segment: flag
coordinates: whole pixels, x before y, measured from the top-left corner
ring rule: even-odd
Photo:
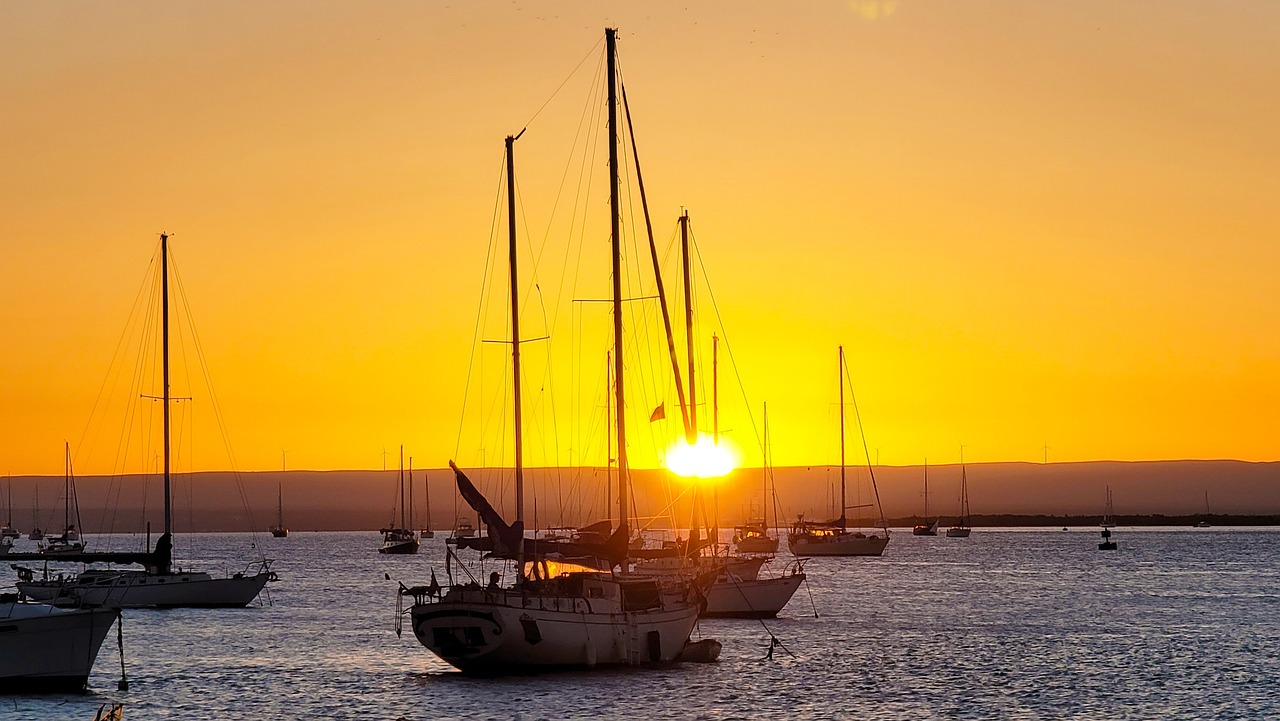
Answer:
[[[434,569],[431,570],[431,581],[427,588],[428,597],[440,595],[441,589],[435,574]]]
[[[651,414],[649,421],[654,422],[660,420],[665,419],[665,402],[659,405]]]

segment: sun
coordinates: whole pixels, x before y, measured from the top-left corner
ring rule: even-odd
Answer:
[[[722,439],[719,444],[706,435],[700,435],[696,443],[691,445],[684,441],[679,441],[669,449],[666,459],[667,468],[679,476],[701,478],[713,478],[728,475],[737,465],[736,455],[730,445]]]

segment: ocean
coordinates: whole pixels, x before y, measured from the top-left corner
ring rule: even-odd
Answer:
[[[1099,529],[975,529],[971,538],[919,537],[897,528],[883,558],[810,559],[807,580],[778,619],[702,621],[695,634],[723,642],[720,661],[658,669],[559,673],[505,678],[469,678],[453,671],[419,644],[407,628],[400,638],[395,628],[396,578],[410,584],[428,580],[432,566],[443,582],[444,536],[426,541],[417,556],[380,556],[376,533],[294,533],[284,540],[246,534],[196,534],[180,539],[177,551],[199,569],[217,571],[228,565],[208,559],[249,557],[258,543],[280,575],[258,604],[245,609],[126,611],[123,619],[124,659],[130,690],[117,691],[121,665],[113,631],[101,650],[86,695],[0,696],[0,720],[90,719],[105,701],[123,701],[126,719],[525,719],[671,718],[906,719],[1255,719],[1280,717],[1280,530],[1246,528],[1122,528],[1115,529],[1116,551],[1098,552]],[[771,634],[782,643],[768,659]]]

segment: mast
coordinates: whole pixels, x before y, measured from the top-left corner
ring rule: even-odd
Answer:
[[[625,434],[625,408],[622,319],[621,251],[618,140],[616,57],[616,29],[606,27],[607,77],[608,89],[607,94],[608,114],[612,274],[613,297],[612,302],[614,341],[614,364],[616,423],[619,474],[618,479],[618,501],[620,528],[625,538],[629,538],[627,507],[627,486],[629,470]],[[627,567],[623,564],[624,574]]]
[[[840,397],[839,406],[840,432],[840,477],[841,491],[840,502],[839,525],[842,530],[846,527],[846,467],[844,396],[844,380],[843,371],[844,361],[843,346],[838,346],[839,365],[838,369]]]
[[[687,433],[687,440],[691,445],[697,442],[697,413],[695,378],[693,316],[692,301],[689,240],[688,235],[688,214],[686,210],[679,218],[681,234],[683,288],[685,305],[686,323],[686,340],[688,355],[689,412],[690,420]]]
[[[284,527],[283,518],[282,491],[282,484],[278,484],[278,521],[277,525],[280,529]]]
[[[515,526],[520,530],[517,551],[517,580],[521,583],[523,576],[524,489],[523,468],[522,423],[518,275],[515,195],[514,154],[514,143],[521,134],[505,137],[507,175],[509,273],[511,310],[513,386],[513,434],[515,473],[516,515]]]
[[[163,430],[163,475],[164,497],[164,534],[169,535],[172,529],[170,454],[170,377],[169,332],[167,250],[168,234],[161,232],[162,317],[162,340]]]
[[[399,479],[400,511],[400,528],[403,529],[407,527],[405,523],[405,497],[404,474],[404,462],[403,445],[400,446]]]
[[[768,434],[767,402],[763,402],[763,429],[762,452],[762,502],[761,517],[764,522],[766,533],[769,526],[768,517],[768,477],[769,473]]]
[[[687,441],[691,445],[696,443],[696,429],[690,422],[689,405],[686,401],[669,310],[667,305],[666,294],[647,201],[647,197],[639,160],[634,128],[631,119],[625,86],[622,89],[622,102],[630,138],[638,188],[645,220],[651,259],[654,269],[657,293],[663,321],[666,341]]]
[[[713,442],[718,445],[719,426],[718,425],[718,336],[713,333],[713,372],[712,376],[713,384]]]
[[[606,519],[611,521],[612,505],[612,492],[613,437],[607,430],[612,427],[612,400],[610,396],[612,389],[612,370],[611,365],[612,351],[606,351],[606,434],[606,505],[605,509]]]
[[[408,484],[408,515],[407,513],[408,524],[403,527],[407,530],[414,531],[413,527],[415,523],[413,508],[413,482],[412,473],[413,467],[412,462],[413,460],[411,456],[409,459]]]
[[[425,510],[425,526],[424,530],[431,531],[431,509],[429,489],[429,475],[424,471],[424,492],[426,509]]]
[[[924,490],[924,516],[923,523],[928,526],[928,473],[927,458],[925,458],[923,468],[924,480],[923,478]]]

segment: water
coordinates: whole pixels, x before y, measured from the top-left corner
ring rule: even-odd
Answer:
[[[975,530],[970,539],[916,537],[899,530],[881,559],[814,559],[807,564],[809,579],[777,621],[702,621],[699,633],[724,642],[720,663],[664,669],[569,673],[499,679],[461,677],[419,645],[407,628],[402,639],[394,634],[395,585],[383,576],[425,582],[432,563],[443,580],[443,538],[426,541],[420,556],[383,556],[374,551],[380,539],[373,533],[296,533],[286,540],[259,537],[283,579],[269,587],[271,604],[236,610],[126,611],[124,626],[129,692],[118,692],[119,660],[113,637],[99,655],[88,696],[0,697],[0,719],[89,719],[104,700],[124,701],[127,719],[195,718],[224,720],[277,718],[430,719],[764,718],[976,719],[1261,718],[1280,716],[1280,565],[1280,531],[1253,529],[1118,529],[1119,551],[1097,552],[1097,530]],[[244,555],[251,541],[246,534],[205,534],[195,539],[196,556]],[[786,645],[765,661],[770,630]]]

